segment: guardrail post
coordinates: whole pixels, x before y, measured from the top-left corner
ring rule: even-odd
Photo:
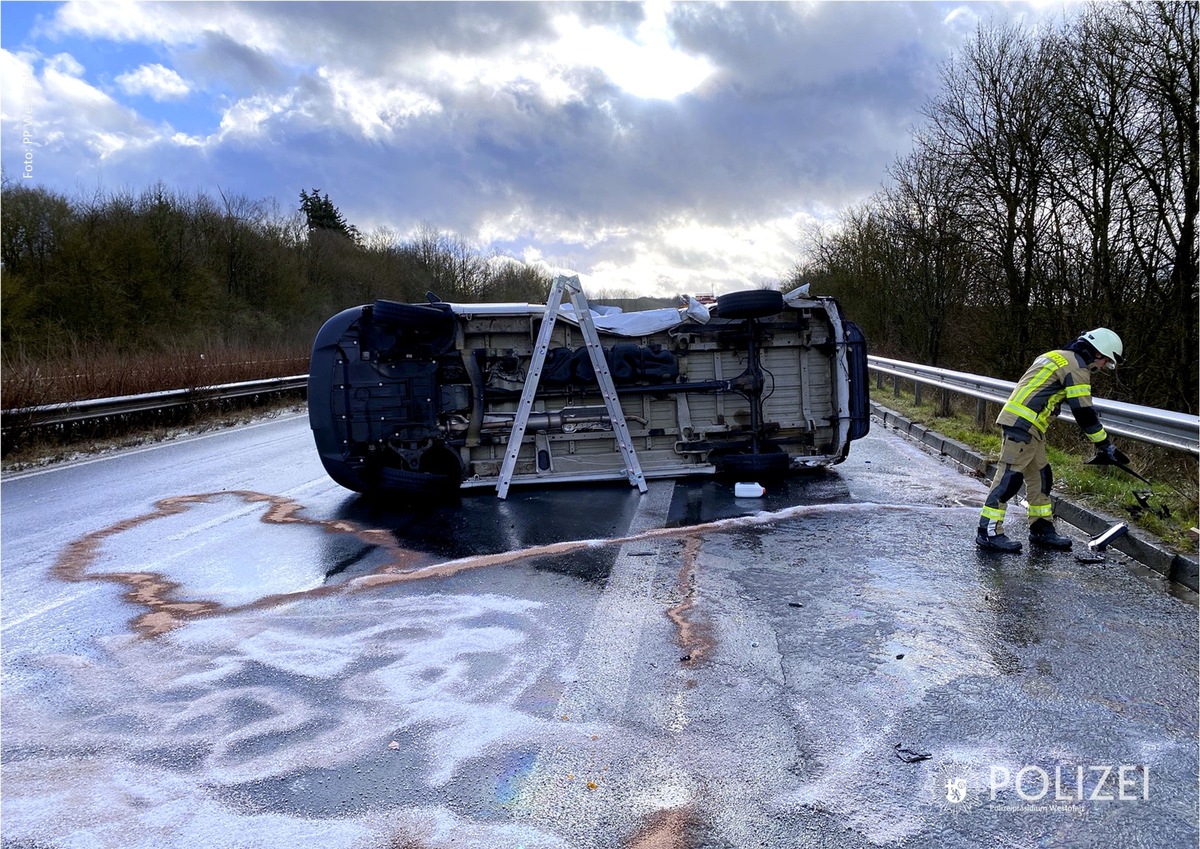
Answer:
[[[914,402],[917,406],[921,406],[922,396],[922,383],[914,381]]]
[[[980,429],[987,427],[987,402],[982,399],[978,399],[976,403],[976,422]]]
[[[943,418],[949,418],[951,414],[951,394],[949,388],[943,388],[941,391],[941,408],[940,413]]]
[[[893,396],[898,399],[901,395],[900,384],[901,379],[897,374],[893,379]]]

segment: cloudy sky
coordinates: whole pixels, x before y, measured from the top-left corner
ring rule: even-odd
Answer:
[[[591,291],[718,292],[779,280],[796,262],[803,228],[867,197],[883,183],[887,165],[907,150],[922,105],[938,91],[938,68],[983,21],[1033,21],[1065,13],[1062,4],[921,2],[549,3],[162,3],[104,2],[0,3],[0,153],[5,174],[76,197],[147,186],[160,180],[185,192],[234,193],[296,209],[301,189],[321,188],[364,235],[384,226],[403,238],[425,223],[488,250],[577,272]]]

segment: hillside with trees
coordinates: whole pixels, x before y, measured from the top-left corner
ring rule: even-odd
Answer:
[[[426,227],[409,240],[399,240],[384,229],[364,238],[320,190],[301,191],[299,211],[284,211],[275,203],[222,192],[217,196],[178,193],[160,183],[138,194],[121,192],[74,200],[39,187],[8,182],[4,184],[1,253],[4,273],[0,319],[6,356],[15,354],[52,359],[55,352],[83,345],[131,352],[187,343],[200,350],[215,345],[308,345],[322,322],[337,310],[376,299],[422,300],[430,289],[445,299],[544,299],[550,282],[544,272],[504,258],[486,256],[462,240]]]
[[[326,318],[345,308],[380,298],[422,302],[429,290],[446,300],[545,300],[551,281],[545,272],[504,257],[485,254],[462,239],[425,226],[406,241],[381,228],[365,238],[319,189],[300,191],[298,208],[284,211],[277,203],[220,191],[217,196],[179,193],[160,183],[138,193],[123,191],[75,200],[41,187],[5,180],[3,187],[0,310],[5,408],[301,373],[314,335]]]
[[[811,259],[797,266],[792,280],[838,296],[880,354],[1015,380],[1031,358],[1096,326],[1109,326],[1123,337],[1128,358],[1106,396],[1190,412],[1197,411],[1199,342],[1197,227],[1200,142],[1196,3],[1095,3],[1058,31],[986,25],[942,71],[941,91],[927,104],[912,153],[895,161],[886,184],[870,201],[844,211],[837,225],[805,234]]]

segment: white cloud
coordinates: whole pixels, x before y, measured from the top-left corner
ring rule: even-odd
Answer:
[[[291,93],[280,96],[257,96],[241,99],[224,111],[221,120],[219,130],[212,140],[218,140],[230,137],[245,139],[266,135],[267,123],[274,117],[290,111],[294,104],[294,97]]]
[[[423,92],[401,85],[390,85],[387,80],[372,78],[350,69],[320,68],[317,75],[329,84],[333,97],[333,106],[360,130],[364,138],[377,141],[389,138],[410,119],[422,114],[441,112],[442,105]]]
[[[72,35],[123,42],[172,45],[193,43],[202,37],[205,31],[238,32],[250,37],[252,31],[245,28],[253,22],[237,4],[173,3],[140,2],[136,0],[75,0],[62,4],[48,30],[57,37]]]
[[[24,108],[32,104],[40,139],[55,155],[39,157],[39,175],[50,177],[50,162],[71,163],[61,188],[98,178],[118,184],[161,178],[203,188],[234,185],[250,196],[294,200],[298,189],[320,184],[359,229],[384,226],[405,234],[423,222],[547,266],[576,268],[589,285],[646,292],[722,291],[781,278],[797,259],[801,208],[822,219],[877,189],[894,157],[908,150],[921,104],[936,89],[938,64],[965,39],[978,16],[1024,14],[1030,6],[952,3],[650,3],[246,3],[68,2],[56,8],[51,26],[29,36],[28,53],[0,55],[0,98],[9,170]],[[163,60],[137,68],[105,68],[102,52],[74,49],[87,40],[149,45]],[[115,80],[124,92],[149,95],[131,111],[88,80],[106,80]],[[175,128],[153,101],[186,97],[191,108]],[[89,55],[87,72],[73,56]]]
[[[85,68],[71,55],[64,53],[59,53],[47,59],[44,64],[47,71],[53,72],[57,74],[69,77],[80,77],[85,73]]]
[[[966,35],[974,31],[980,23],[980,17],[968,6],[956,6],[944,17],[943,22],[948,29],[962,35]]]
[[[488,96],[495,96],[506,91],[536,96],[552,106],[557,107],[582,100],[582,92],[577,84],[565,77],[566,67],[544,55],[529,49],[498,61],[488,57],[474,57],[446,54],[430,57],[422,68],[422,75],[425,79],[439,82],[460,93],[478,93]]]
[[[33,100],[40,90],[33,72],[34,57],[28,54],[17,54],[0,48],[0,120],[7,122],[21,121],[27,113],[32,117],[37,105]]]
[[[144,17],[141,4],[127,0],[113,0],[113,2],[67,2],[58,9],[49,30],[54,36],[70,33],[93,37],[104,37],[120,41],[127,41],[145,38],[152,31],[143,25]]]
[[[79,66],[60,61],[46,64],[42,78],[42,91],[48,115],[39,116],[39,120],[58,120],[73,115],[83,122],[83,127],[89,131],[99,131],[104,124],[111,124],[114,119],[122,123],[131,122],[135,114],[118,104],[108,95],[74,74],[71,70]]]
[[[59,163],[60,182],[70,185],[84,171],[124,151],[143,149],[161,140],[161,130],[81,77],[85,68],[70,54],[60,53],[43,60],[40,77],[36,71],[39,57],[31,53],[16,54],[0,50],[3,57],[4,98],[5,152],[12,150],[22,137],[22,130],[28,130],[39,149],[38,179],[52,179],[55,175],[49,163]],[[9,113],[9,103],[20,108],[20,112]]]
[[[632,254],[625,262],[609,261],[598,263],[589,276],[593,285],[608,289],[627,289],[662,296],[683,292],[691,294],[720,293],[777,281],[787,274],[795,257],[794,236],[796,225],[795,219],[778,219],[730,227],[685,217],[665,221],[629,239]]]
[[[716,70],[706,58],[689,55],[669,43],[665,3],[648,3],[647,16],[638,29],[636,39],[629,39],[617,31],[593,25],[585,26],[575,15],[561,14],[553,22],[559,38],[550,50],[560,63],[572,62],[597,67],[617,86],[635,97],[669,100],[695,89]]]
[[[148,96],[157,101],[180,99],[188,95],[190,88],[177,72],[160,64],[142,65],[134,70],[116,77],[116,82],[127,94]]]

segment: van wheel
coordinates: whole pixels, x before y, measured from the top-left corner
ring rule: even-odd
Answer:
[[[767,290],[753,290],[728,293],[717,298],[717,314],[719,318],[737,319],[760,318],[775,315],[783,311],[784,307],[783,295],[779,291]]]
[[[400,332],[399,343],[410,351],[413,347],[423,344],[429,345],[432,356],[438,356],[447,352],[453,347],[455,338],[455,318],[449,310],[430,305],[409,305],[380,299],[375,301],[372,310],[372,318],[388,332]]]
[[[426,305],[415,305],[380,299],[373,303],[373,316],[377,321],[397,323],[419,327],[426,326],[445,320],[447,314],[438,308]]]
[[[382,467],[379,471],[379,486],[382,491],[406,496],[444,496],[456,492],[460,487],[459,477],[449,475],[410,471],[391,467]]]
[[[777,477],[786,473],[790,467],[790,456],[780,449],[757,454],[749,453],[728,454],[719,459],[718,466],[723,473],[734,476]]]

